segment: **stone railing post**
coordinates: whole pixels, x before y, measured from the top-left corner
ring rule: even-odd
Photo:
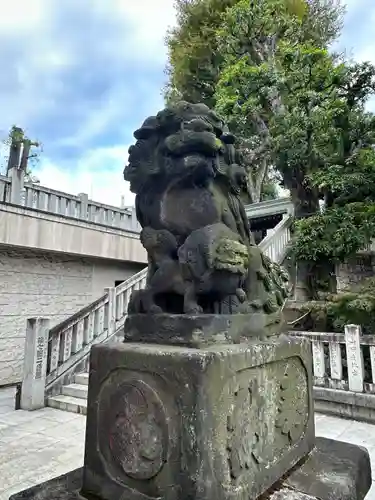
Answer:
[[[357,325],[345,325],[345,339],[347,358],[347,364],[349,388],[350,391],[359,392],[363,392],[364,384],[364,370],[363,355],[360,343],[361,331],[361,327]]]
[[[11,180],[10,203],[21,205],[22,203],[22,194],[24,186],[24,170],[14,167],[9,170],[9,176]]]
[[[78,196],[79,197],[81,202],[80,204],[80,208],[79,215],[81,219],[87,220],[88,218],[88,194],[84,193],[79,193]]]
[[[134,207],[132,207],[131,210],[131,229],[133,230],[137,230],[138,226],[138,222],[136,214],[136,211]]]
[[[105,288],[105,293],[109,294],[108,295],[108,306],[107,325],[104,326],[107,328],[108,336],[109,337],[115,333],[116,325],[116,289],[113,287],[107,287],[109,288]]]
[[[27,326],[25,344],[25,350],[23,376],[21,395],[21,409],[26,410],[33,410],[41,408],[45,406],[45,383],[47,363],[48,343],[50,324],[49,320],[44,318],[32,318],[27,320]]]
[[[324,347],[322,342],[318,341],[312,341],[313,368],[313,370],[315,381],[315,385],[324,385],[325,375],[326,370],[325,369]]]

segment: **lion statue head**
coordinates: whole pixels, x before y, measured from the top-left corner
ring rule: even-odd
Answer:
[[[129,156],[128,163],[124,170],[124,179],[129,181],[131,191],[138,194],[145,185],[161,178],[168,180],[176,178],[191,178],[196,182],[202,182],[217,175],[226,176],[233,185],[233,189],[237,189],[238,180],[243,181],[245,176],[244,171],[236,162],[236,154],[234,146],[235,138],[228,130],[223,121],[218,115],[204,104],[192,104],[182,101],[174,105],[168,106],[157,114],[146,119],[140,128],[133,132],[137,142],[129,148]],[[233,164],[234,176],[230,171]]]

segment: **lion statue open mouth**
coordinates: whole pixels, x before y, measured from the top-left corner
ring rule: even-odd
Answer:
[[[134,134],[136,142],[129,150],[129,161],[124,171],[124,179],[129,181],[132,192],[136,193],[136,205],[137,217],[142,227],[141,240],[148,253],[149,261],[149,271],[146,289],[134,293],[129,306],[129,312],[138,313],[207,314],[219,310],[229,314],[258,312],[262,310],[266,315],[279,312],[286,295],[285,282],[272,276],[273,271],[254,242],[241,198],[247,186],[245,169],[239,164],[235,146],[235,139],[217,114],[204,105],[181,102],[159,112],[156,116],[149,117]]]

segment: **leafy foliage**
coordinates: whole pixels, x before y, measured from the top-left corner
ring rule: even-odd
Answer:
[[[306,43],[323,49],[340,31],[342,16],[342,8],[338,0],[259,0],[255,1],[241,0],[177,0],[178,26],[169,33],[167,40],[169,51],[169,83],[166,90],[166,100],[181,98],[194,102],[201,101],[216,108],[224,117],[238,137],[243,163],[249,173],[249,190],[253,201],[259,201],[263,184],[267,182],[268,170],[275,162],[274,144],[281,148],[281,141],[274,143],[276,128],[284,125],[281,135],[285,135],[285,99],[288,95],[288,68],[284,68],[288,53],[293,55],[300,45]],[[301,67],[297,67],[291,79],[300,74]]]
[[[294,248],[296,259],[313,262],[318,262],[326,260],[334,262],[344,261],[348,256],[353,255],[359,250],[365,248],[375,236],[375,204],[357,202],[341,207],[334,207],[320,214],[301,220],[297,222],[297,237]]]
[[[321,324],[326,331],[330,331],[343,332],[345,324],[354,324],[361,325],[364,333],[368,333],[372,334],[375,330],[375,278],[367,278],[347,292],[331,295],[327,297],[326,301],[322,302],[313,301],[305,304],[304,310],[310,311],[313,318],[316,324]]]
[[[297,259],[316,262],[327,260],[334,262],[342,261],[362,248],[366,247],[375,236],[375,120],[373,114],[365,112],[364,106],[366,101],[375,90],[375,68],[367,63],[362,65],[344,66],[338,74],[331,91],[335,98],[327,109],[328,125],[325,129],[325,138],[322,143],[320,160],[305,178],[308,183],[325,201],[325,209],[321,213],[297,223],[297,238],[295,248]]]
[[[184,100],[194,103],[202,102],[211,107],[215,106],[214,96],[216,83],[222,62],[222,57],[218,49],[217,30],[221,27],[223,13],[229,7],[235,4],[237,0],[176,0],[175,4],[177,15],[177,25],[169,31],[166,41],[169,53],[169,62],[167,68],[168,81],[165,91],[166,101]]]
[[[3,158],[4,162],[1,166],[1,170],[7,175],[10,168],[17,167],[23,169],[25,173],[25,178],[26,182],[38,183],[40,181],[33,174],[30,165],[34,166],[39,161],[41,148],[41,144],[37,141],[30,140],[25,134],[22,128],[13,125],[6,139],[2,141],[4,147],[8,153]]]

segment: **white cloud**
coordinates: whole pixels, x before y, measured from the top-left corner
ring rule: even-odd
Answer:
[[[81,193],[87,193],[91,199],[114,206],[120,206],[122,195],[125,199],[125,205],[134,205],[134,195],[130,192],[128,183],[123,180],[122,173],[126,162],[128,146],[114,146],[107,148],[99,148],[88,152],[87,154],[80,158],[74,170],[65,170],[60,167],[49,160],[45,158],[35,170],[35,174],[40,181],[40,185],[75,195]]]
[[[12,88],[3,88],[5,84],[0,82],[0,101],[2,112],[0,118],[0,129],[16,122],[27,128],[40,116],[50,111],[58,102],[66,84],[64,80],[64,69],[77,63],[77,49],[85,50],[85,47],[77,47],[63,31],[56,32],[56,27],[52,21],[59,7],[75,5],[69,1],[59,6],[56,0],[31,0],[24,2],[20,10],[19,2],[12,0],[2,0],[0,20],[0,36],[5,40],[17,33],[18,51],[7,70],[17,82],[17,92],[12,92]],[[164,45],[164,37],[168,26],[174,22],[173,0],[88,0],[91,8],[91,14],[96,12],[116,28],[116,40],[106,38],[105,34],[98,32],[96,42],[102,54],[107,53],[112,62],[117,59],[119,65],[126,65],[126,61],[136,61],[144,65],[164,65],[166,53]],[[95,134],[102,129],[96,124],[111,119],[108,109],[100,109],[100,102],[99,109],[93,109],[88,118],[89,122],[85,136],[89,136],[89,130],[92,126]],[[89,18],[81,28],[83,33],[93,29]],[[117,104],[109,103],[113,110]],[[104,102],[102,108],[109,104]]]
[[[0,26],[0,32],[2,33],[18,31],[31,33],[42,25],[42,23],[46,21],[48,16],[48,2],[45,0],[35,0],[23,2],[22,7],[18,1],[3,0],[1,5]]]
[[[4,59],[5,53],[0,54],[0,60],[7,69],[7,78],[0,79],[0,140],[4,138],[12,124],[21,125],[32,138],[42,138],[33,136],[33,124],[45,120],[46,126],[55,127],[56,108],[65,110],[64,119],[64,133],[54,138],[53,147],[69,147],[87,149],[87,153],[72,161],[68,169],[63,168],[57,159],[50,156],[51,143],[45,143],[40,163],[34,170],[43,185],[71,193],[86,192],[96,200],[115,205],[120,205],[121,196],[125,194],[126,202],[131,204],[134,198],[129,192],[128,186],[122,178],[122,171],[127,158],[127,147],[116,143],[119,139],[114,139],[110,147],[100,148],[100,140],[111,126],[120,122],[118,129],[125,138],[124,144],[131,140],[122,129],[135,129],[140,123],[125,122],[121,117],[128,116],[127,109],[134,109],[134,95],[118,77],[117,66],[123,70],[134,60],[141,68],[157,67],[162,75],[166,57],[164,42],[166,30],[175,21],[173,0],[88,0],[91,12],[77,28],[82,33],[92,33],[98,19],[102,19],[106,27],[113,25],[116,35],[114,39],[99,31],[91,40],[98,49],[105,64],[107,57],[113,76],[109,71],[108,78],[111,89],[92,102],[79,99],[79,88],[66,88],[73,83],[65,78],[66,70],[80,65],[82,55],[86,49],[83,40],[71,38],[65,28],[69,29],[71,25],[56,25],[56,14],[60,8],[67,9],[65,13],[81,8],[85,3],[72,0],[28,0],[20,7],[19,2],[12,0],[2,0],[0,23],[0,35],[3,47],[6,40],[12,40],[5,46],[14,48],[14,53],[9,50],[11,65]],[[152,114],[163,104],[159,88],[153,87],[152,81],[137,81],[136,92],[144,95],[143,104]],[[92,68],[92,86],[96,84],[96,74],[100,77],[103,71]],[[70,123],[69,116],[81,121],[78,131],[75,122]],[[75,98],[74,104],[68,99],[67,95]],[[99,146],[92,148],[97,137]],[[133,76],[129,72],[128,81]]]
[[[114,123],[121,129],[135,129],[140,123],[132,122],[125,110],[134,108],[135,93],[129,92],[115,71],[136,61],[139,67],[153,67],[162,74],[166,59],[165,37],[167,29],[175,23],[174,0],[89,0],[90,11],[116,28],[115,45],[113,39],[100,32],[92,40],[111,63],[114,74],[108,73],[107,78],[113,80],[110,91],[90,104],[76,97],[74,105],[64,97],[70,92],[79,97],[78,89],[72,88],[67,92],[68,83],[64,77],[65,71],[80,64],[85,47],[77,47],[64,30],[57,34],[55,25],[51,22],[58,7],[63,5],[71,9],[85,5],[84,0],[33,0],[23,1],[22,10],[16,0],[1,0],[0,37],[15,36],[23,42],[13,58],[11,68],[3,63],[2,67],[7,67],[7,79],[0,81],[0,140],[9,126],[15,123],[28,129],[33,122],[45,116],[54,118],[54,109],[59,106],[67,110],[64,126],[64,133],[54,140],[54,146],[82,146],[87,152],[71,163],[68,169],[59,165],[58,159],[50,157],[49,144],[44,144],[45,150],[40,165],[34,170],[43,185],[73,194],[86,191],[94,200],[118,206],[123,194],[128,205],[135,199],[122,177],[122,171],[127,159],[128,146],[120,145],[118,136],[108,147],[100,147],[100,140]],[[349,22],[343,41],[356,60],[375,60],[372,36],[359,42]],[[144,96],[142,105],[151,115],[162,105],[160,89],[155,87],[152,82],[137,80],[136,94]],[[374,0],[347,0],[349,18],[360,7],[366,10],[366,25],[375,23]],[[70,105],[75,118],[81,120],[79,129],[69,123],[69,109]],[[89,20],[85,25],[77,28],[85,32],[93,29]],[[124,144],[132,139],[124,133]],[[13,81],[17,82],[19,90],[15,93]],[[121,122],[123,115],[129,118],[127,123]],[[97,137],[99,146],[93,148]],[[95,85],[95,71],[93,71],[93,85]],[[133,75],[129,72],[130,81]]]
[[[166,54],[166,49],[164,42],[167,30],[176,23],[174,4],[174,0],[137,0],[133,1],[125,0],[115,0],[116,8],[123,17],[126,22],[131,24],[134,38],[133,39],[134,44],[141,53],[154,60],[157,59],[164,63]]]

